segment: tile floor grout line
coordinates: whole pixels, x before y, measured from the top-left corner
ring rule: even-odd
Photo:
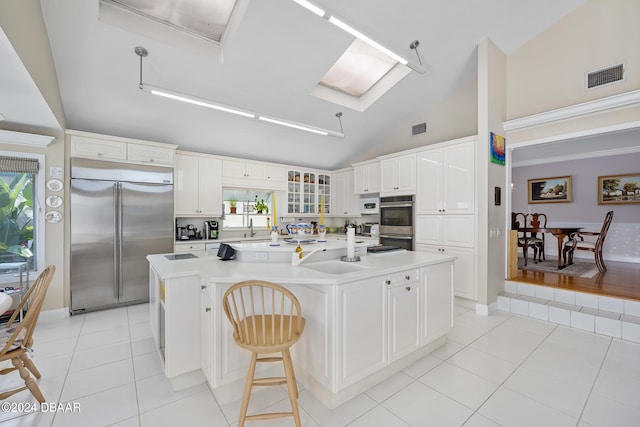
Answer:
[[[602,368],[606,360],[610,350],[613,343],[613,337],[610,337],[609,344],[600,364],[598,371],[594,379],[586,399],[581,410],[580,415],[578,419],[578,424],[582,419],[583,415],[594,389],[602,370]]]

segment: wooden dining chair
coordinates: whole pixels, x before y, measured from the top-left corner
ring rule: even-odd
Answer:
[[[535,264],[538,253],[538,246],[535,242],[531,242],[531,233],[526,231],[526,227],[530,226],[529,216],[528,214],[512,212],[512,220],[511,229],[519,231],[518,232],[517,246],[523,248],[524,265],[527,266],[528,254],[528,250],[529,248],[533,249],[534,253],[533,259]]]
[[[244,390],[238,426],[243,427],[246,420],[264,420],[292,416],[296,426],[300,427],[300,419],[297,401],[298,390],[289,348],[300,339],[305,326],[305,320],[302,316],[299,302],[293,294],[282,286],[267,281],[251,280],[234,284],[225,293],[223,299],[224,311],[233,328],[233,337],[237,345],[251,352],[251,359]],[[252,386],[271,386],[281,384],[287,384],[292,411],[246,415]],[[283,361],[285,377],[255,378],[256,363],[261,362],[274,362]],[[281,357],[258,357],[279,352]]]
[[[24,387],[6,391],[0,393],[0,399],[4,399],[16,393],[28,389],[38,402],[44,403],[45,399],[36,381],[32,378],[31,373],[38,379],[42,376],[28,355],[33,345],[33,333],[49,286],[56,270],[55,266],[51,265],[44,269],[32,284],[9,320],[5,328],[0,333],[0,362],[11,360],[13,366],[0,370],[0,375],[4,375],[17,370],[25,383]],[[16,319],[23,309],[28,303],[26,314],[20,322],[16,323]]]
[[[607,269],[604,263],[603,256],[603,247],[605,239],[613,218],[614,212],[609,210],[606,215],[600,232],[593,232],[581,231],[571,234],[568,239],[563,248],[563,260],[565,264],[573,264],[573,254],[575,250],[586,250],[594,253],[595,261],[597,267],[600,272],[605,272]],[[586,241],[584,236],[588,236]]]
[[[529,238],[529,244],[534,246],[534,261],[535,263],[536,252],[537,248],[538,261],[546,260],[545,253],[545,232],[531,232]],[[546,214],[542,213],[531,213],[530,216],[530,223],[529,225],[533,228],[547,228],[547,218]]]

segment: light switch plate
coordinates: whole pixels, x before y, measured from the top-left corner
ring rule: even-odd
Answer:
[[[50,171],[49,176],[51,178],[62,178],[63,171],[62,168],[58,167],[50,167]]]

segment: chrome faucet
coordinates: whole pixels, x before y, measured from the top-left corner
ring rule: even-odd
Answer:
[[[292,264],[293,266],[297,266],[309,258],[315,253],[321,251],[323,252],[327,250],[324,246],[323,248],[317,248],[307,254],[303,256],[301,252],[293,252],[292,255]]]
[[[257,234],[254,232],[253,223],[253,218],[250,218],[249,223],[249,227],[250,233],[249,237],[253,237]]]

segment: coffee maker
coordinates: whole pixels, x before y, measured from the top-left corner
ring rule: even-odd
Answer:
[[[219,228],[218,221],[214,220],[204,221],[204,228],[205,232],[204,239],[216,239],[218,238],[218,234]]]

